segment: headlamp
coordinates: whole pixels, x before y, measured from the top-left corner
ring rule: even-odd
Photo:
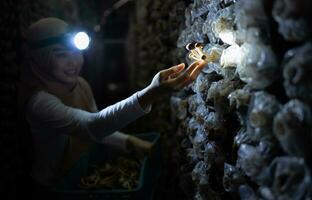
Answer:
[[[83,32],[79,32],[75,34],[72,39],[73,39],[73,43],[76,48],[80,50],[84,50],[84,49],[88,48],[90,41],[90,37],[86,34],[88,33]]]
[[[54,44],[62,44],[72,49],[80,50],[84,50],[88,48],[90,41],[91,40],[87,33],[82,31],[75,31],[77,32],[72,32],[63,34],[58,36],[52,37],[37,41],[31,42],[28,43],[31,48],[35,48],[34,49],[43,47]]]

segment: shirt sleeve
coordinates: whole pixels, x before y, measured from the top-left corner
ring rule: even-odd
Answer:
[[[31,127],[38,130],[43,129],[48,129],[56,133],[63,134],[77,134],[89,137],[98,142],[102,142],[104,137],[107,136],[147,113],[151,110],[149,109],[143,109],[139,103],[137,93],[117,103],[95,113],[88,112],[83,110],[64,105],[61,100],[55,96],[46,92],[38,92],[29,101],[27,109],[27,117]]]

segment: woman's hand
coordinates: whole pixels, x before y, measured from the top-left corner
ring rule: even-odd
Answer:
[[[140,105],[144,108],[153,103],[157,100],[175,91],[177,91],[188,85],[192,82],[197,78],[201,71],[205,67],[206,61],[198,61],[193,63],[185,70],[185,64],[183,63],[161,71],[156,74],[153,79],[150,85],[139,92],[139,99]]]
[[[185,64],[183,63],[180,64],[172,67],[171,68],[160,71],[154,78],[151,84],[153,85],[153,83],[154,79],[158,77],[157,76],[159,73],[159,83],[155,85],[156,90],[159,92],[166,94],[170,93],[174,91],[177,91],[188,85],[195,80],[200,73],[201,71],[204,67],[206,63],[203,61],[198,61],[193,63],[185,70]]]
[[[143,140],[137,137],[130,135],[129,135],[127,139],[127,150],[128,150],[132,153],[133,153],[137,156],[141,158],[142,158],[146,155],[150,157],[152,157],[153,148],[154,144],[148,141]]]

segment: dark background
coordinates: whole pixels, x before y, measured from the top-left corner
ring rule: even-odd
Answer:
[[[85,63],[81,74],[91,85],[99,109],[103,108],[124,98],[147,85],[151,80],[155,73],[180,61],[178,56],[174,56],[179,29],[184,19],[184,11],[179,13],[179,10],[173,11],[176,1],[159,0],[161,1],[137,0],[128,3],[111,14],[102,25],[102,30],[92,37],[92,42],[89,50],[85,52]],[[103,12],[112,6],[118,0],[86,0],[7,0],[0,2],[1,14],[0,20],[1,24],[0,31],[1,38],[0,43],[1,48],[0,71],[0,89],[1,93],[0,102],[0,199],[16,199],[27,198],[27,175],[30,166],[32,150],[31,145],[31,140],[25,121],[21,120],[18,114],[17,98],[18,92],[18,84],[23,57],[22,46],[23,39],[22,34],[31,23],[41,18],[53,16],[61,18],[74,25],[81,26],[91,29],[96,25],[100,23]],[[152,113],[123,129],[127,133],[135,133],[153,131],[163,133],[161,139],[164,151],[165,169],[162,179],[162,185],[158,194],[159,198],[175,198],[174,194],[179,195],[175,180],[176,162],[169,156],[173,152],[170,148],[175,141],[173,127],[170,122],[169,102],[167,98],[162,104],[155,105]],[[149,12],[153,11],[157,15],[151,17],[148,12],[141,13],[140,8],[149,6]],[[175,11],[180,17],[180,21],[168,16]],[[159,27],[158,19],[165,21],[170,25]]]

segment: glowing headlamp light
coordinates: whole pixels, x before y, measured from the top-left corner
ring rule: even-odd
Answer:
[[[30,47],[34,48],[39,48],[54,44],[62,44],[70,48],[80,50],[84,50],[88,48],[89,44],[91,39],[90,38],[86,32],[74,32],[72,33],[67,33],[54,37],[52,37],[45,39],[29,43]]]
[[[90,37],[86,34],[88,33],[83,32],[79,32],[77,33],[76,33],[72,39],[73,39],[73,43],[76,48],[80,50],[84,50],[84,49],[88,48],[90,41]]]

